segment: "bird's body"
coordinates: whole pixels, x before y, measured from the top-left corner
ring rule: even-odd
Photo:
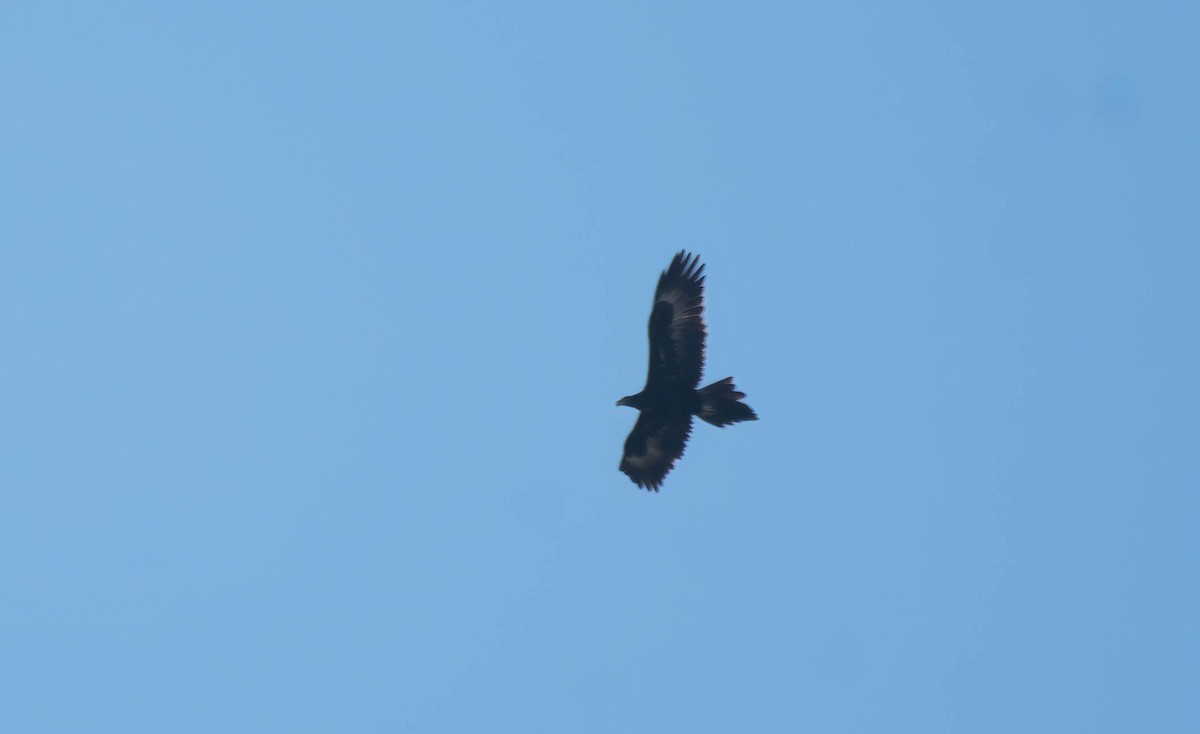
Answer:
[[[644,412],[661,413],[665,415],[692,415],[699,411],[701,403],[697,389],[678,383],[668,383],[659,389],[649,393],[645,390],[635,395],[624,398],[622,405],[633,407]]]
[[[641,413],[625,444],[625,450],[620,467],[638,486],[657,491],[678,458],[682,456],[694,416],[721,427],[737,422],[758,419],[753,410],[739,400],[745,395],[735,389],[731,376],[698,390],[704,363],[706,329],[703,317],[703,266],[697,257],[680,251],[660,277],[649,323],[650,362],[646,385],[641,392],[621,399],[617,404],[637,408]]]

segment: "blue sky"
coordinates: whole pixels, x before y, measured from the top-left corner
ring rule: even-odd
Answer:
[[[730,732],[1192,732],[1200,730],[1200,570],[1196,336],[1200,171],[1199,11],[1188,3],[237,3],[15,3],[0,10],[0,729],[57,732]],[[616,468],[635,412],[613,404],[645,379],[645,323],[657,273],[684,247],[708,263],[709,380],[734,375],[762,420],[722,430],[701,424],[660,495],[638,491]]]

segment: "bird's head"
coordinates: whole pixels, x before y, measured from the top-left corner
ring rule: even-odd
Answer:
[[[616,406],[622,406],[633,407],[639,409],[641,404],[640,402],[641,394],[637,394],[623,397],[617,401]]]

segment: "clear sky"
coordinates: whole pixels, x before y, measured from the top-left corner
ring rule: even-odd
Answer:
[[[1019,2],[659,3],[65,3],[13,1],[0,10],[0,724],[3,732],[1200,732],[1200,474],[1197,470],[1200,148],[1200,11],[1194,3]],[[699,252],[708,266],[709,381],[733,374],[762,420],[722,430],[701,424],[660,495],[639,491],[616,468],[636,412],[613,402],[641,388],[647,362],[646,321],[657,275],[680,248]]]

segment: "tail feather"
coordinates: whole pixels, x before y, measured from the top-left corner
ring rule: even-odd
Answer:
[[[720,427],[743,421],[758,420],[757,416],[751,408],[740,400],[746,395],[736,389],[731,376],[702,388],[698,391],[701,397],[702,404],[698,414],[701,419],[713,425]]]

